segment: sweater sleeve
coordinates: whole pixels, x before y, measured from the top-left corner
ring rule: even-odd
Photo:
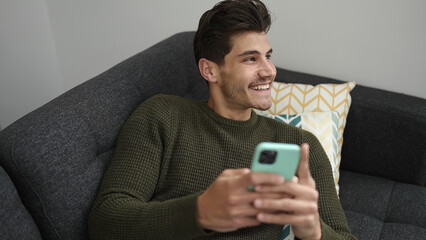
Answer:
[[[191,239],[205,234],[196,221],[197,200],[199,193],[160,202],[151,200],[156,188],[157,181],[160,175],[163,155],[167,153],[166,146],[173,131],[173,120],[170,115],[167,103],[160,95],[147,100],[140,105],[124,125],[118,137],[113,157],[101,183],[97,198],[92,207],[89,218],[89,234],[92,239]]]
[[[310,168],[312,176],[316,183],[316,187],[319,193],[319,203],[318,201],[321,226],[322,230],[322,239],[357,239],[351,232],[349,227],[342,207],[339,200],[334,186],[334,182],[330,163],[321,145],[316,137],[311,133],[304,131],[304,141],[310,145]]]

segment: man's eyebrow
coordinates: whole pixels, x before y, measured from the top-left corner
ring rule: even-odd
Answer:
[[[244,51],[244,52],[238,55],[238,57],[240,57],[248,55],[257,54],[261,54],[259,51],[255,50],[247,50],[249,51]],[[272,47],[267,53],[267,54],[271,54],[273,51]]]

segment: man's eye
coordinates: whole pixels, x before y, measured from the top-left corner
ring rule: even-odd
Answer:
[[[249,57],[251,58],[246,58],[245,61],[248,62],[254,62],[256,59],[253,57]]]
[[[268,60],[272,58],[272,55],[266,55],[266,59],[268,59]]]

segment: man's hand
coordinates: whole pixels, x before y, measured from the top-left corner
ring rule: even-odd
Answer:
[[[250,169],[229,169],[222,172],[207,190],[198,197],[198,223],[205,229],[221,232],[233,231],[243,227],[255,226],[261,223],[256,217],[260,210],[253,206],[253,200],[262,196],[267,197],[276,198],[277,193],[260,193],[249,191],[248,187],[252,185],[256,185],[260,184],[269,186],[270,185],[282,184],[284,180],[281,176],[273,174],[250,172]]]
[[[303,144],[301,147],[301,158],[297,172],[298,176],[298,181],[287,181],[282,184],[273,186],[256,186],[255,191],[263,193],[280,193],[287,194],[294,197],[290,198],[271,199],[261,197],[255,200],[254,205],[261,212],[257,215],[257,219],[261,222],[282,225],[291,223],[294,235],[301,239],[321,239],[321,228],[318,210],[318,201],[319,195],[316,189],[315,182],[311,175],[309,168],[309,148],[308,144]]]

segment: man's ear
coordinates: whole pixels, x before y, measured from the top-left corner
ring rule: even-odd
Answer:
[[[209,83],[213,83],[217,82],[218,72],[219,74],[218,66],[217,64],[205,58],[201,58],[198,64],[199,70],[204,79],[208,81]]]

